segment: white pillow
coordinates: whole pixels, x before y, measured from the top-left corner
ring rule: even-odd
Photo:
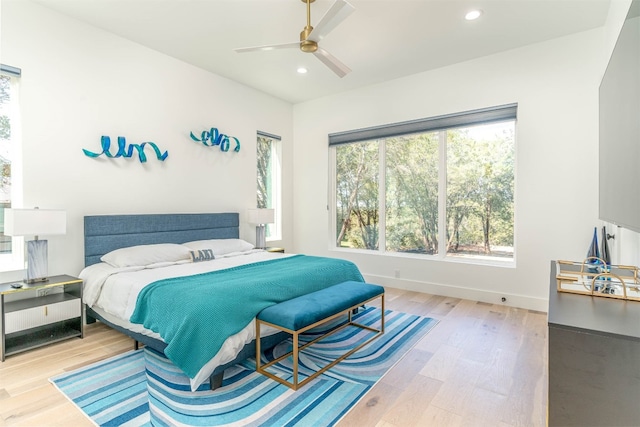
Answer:
[[[184,243],[184,246],[192,250],[212,250],[214,255],[218,256],[234,252],[242,252],[250,250],[254,248],[254,245],[241,239],[213,239],[209,240],[203,240]]]
[[[119,268],[133,266],[147,266],[152,264],[176,262],[182,260],[186,260],[190,258],[190,251],[187,247],[177,244],[165,243],[167,244],[156,244],[132,246],[119,249],[109,252],[101,257],[101,261],[109,264],[114,267]]]

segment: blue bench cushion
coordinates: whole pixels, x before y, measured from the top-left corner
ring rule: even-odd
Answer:
[[[295,331],[327,318],[332,315],[339,313],[384,293],[384,287],[377,285],[352,281],[348,281],[271,306],[264,309],[258,314],[257,319]]]

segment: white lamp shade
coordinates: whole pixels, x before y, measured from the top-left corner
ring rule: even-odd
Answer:
[[[66,211],[62,210],[36,209],[4,209],[4,234],[10,236],[25,236],[56,235],[66,234]]]
[[[274,217],[275,213],[274,209],[248,209],[248,222],[252,224],[269,224],[274,223]]]

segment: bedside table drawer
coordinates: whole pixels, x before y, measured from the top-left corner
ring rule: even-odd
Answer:
[[[8,334],[25,330],[69,319],[78,318],[81,314],[81,300],[77,298],[67,300],[33,307],[12,312],[7,312],[5,316],[5,333]]]

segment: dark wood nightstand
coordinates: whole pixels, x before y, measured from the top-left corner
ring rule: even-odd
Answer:
[[[84,323],[82,305],[83,280],[78,278],[66,275],[51,276],[45,281],[29,284],[19,281],[0,284],[0,322],[1,326],[0,351],[0,361],[4,361],[7,356],[25,351],[59,341],[75,337],[83,338],[83,327]],[[6,296],[31,291],[29,297],[6,302]]]

